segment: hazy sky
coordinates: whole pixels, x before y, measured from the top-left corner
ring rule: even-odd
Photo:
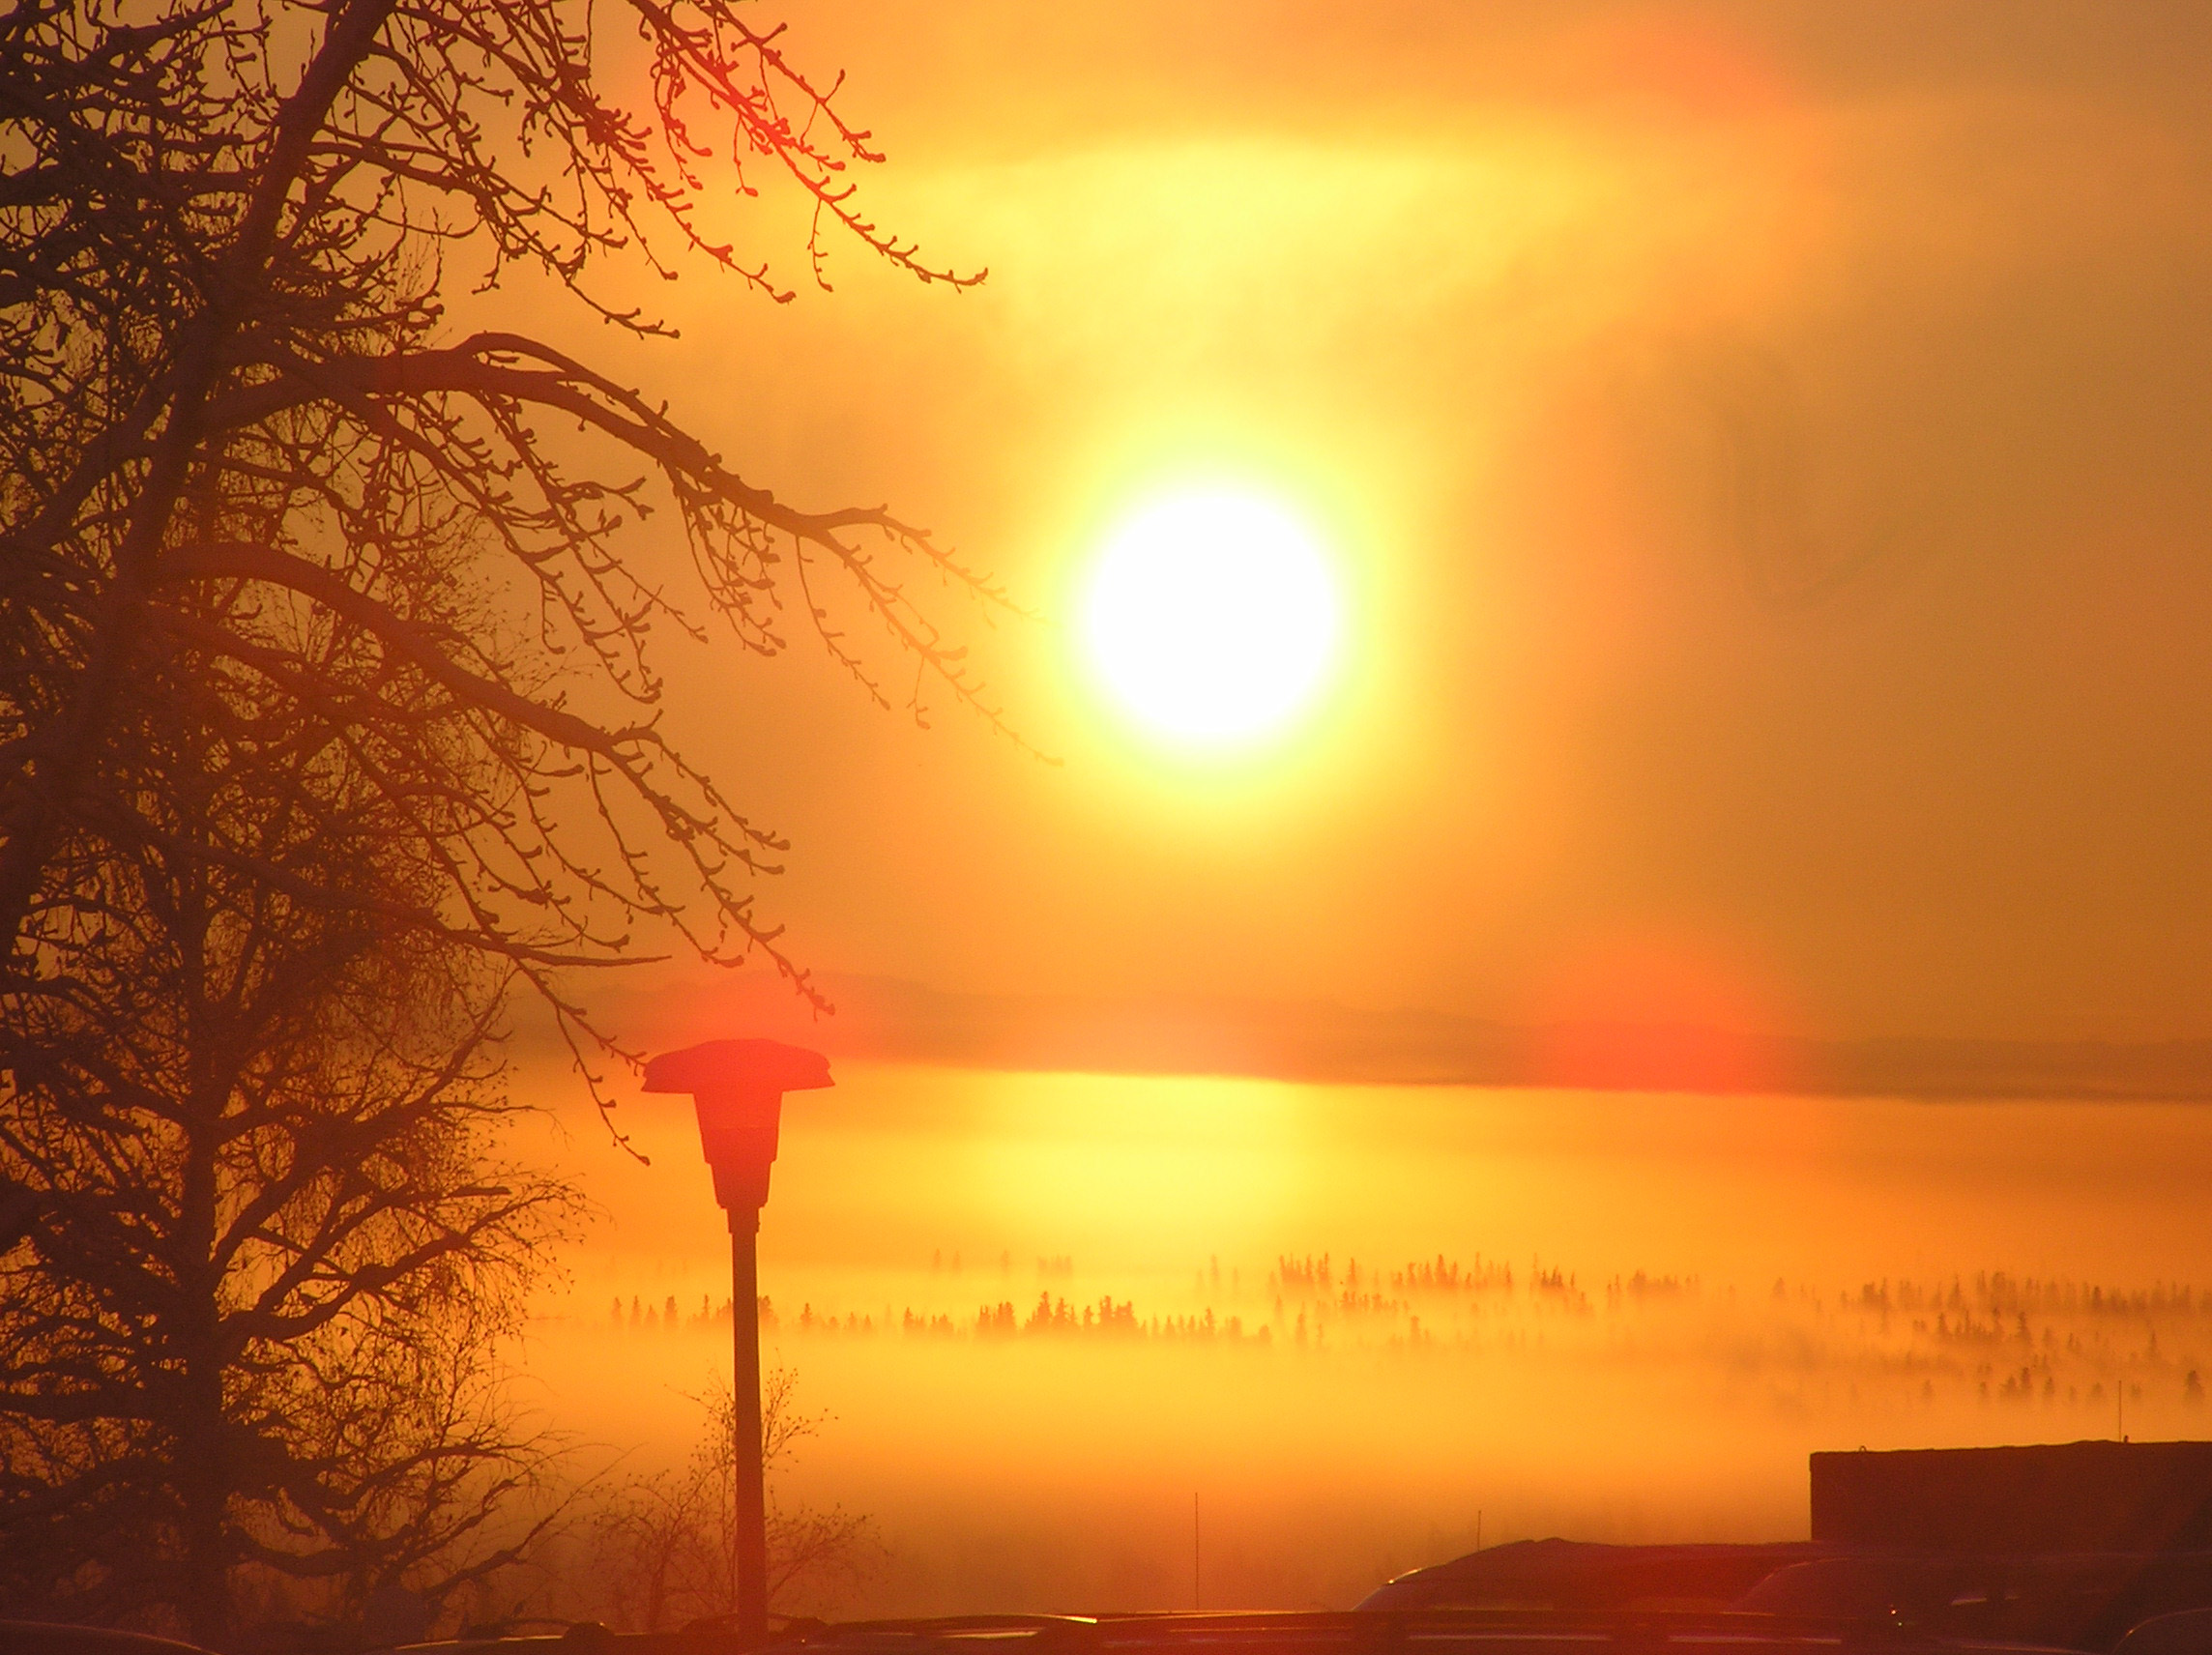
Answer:
[[[855,3],[789,7],[797,60],[851,75],[841,106],[891,152],[863,182],[883,220],[989,281],[965,295],[900,281],[848,248],[830,267],[838,289],[776,308],[700,276],[660,293],[685,335],[633,367],[758,479],[803,505],[889,501],[992,567],[1051,622],[992,626],[947,598],[1042,764],[948,710],[927,734],[875,711],[806,650],[769,666],[712,652],[679,661],[676,725],[796,850],[763,902],[814,963],[990,992],[1222,991],[1515,1017],[1595,1011],[1706,1017],[1830,1033],[2212,1034],[2212,662],[2201,635],[2212,607],[2212,12],[2197,4],[1343,5]],[[1270,746],[1194,764],[1118,721],[1076,668],[1065,620],[1077,571],[1121,512],[1176,480],[1227,480],[1271,492],[1317,526],[1352,594],[1351,643],[1337,688],[1315,717]],[[791,214],[771,201],[734,223],[792,279],[804,279]]]

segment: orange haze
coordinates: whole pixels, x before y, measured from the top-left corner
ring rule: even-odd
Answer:
[[[1390,1571],[1497,1538],[1801,1534],[1809,1448],[2104,1436],[2125,1393],[2142,1434],[2204,1435],[2185,1376],[2207,1363],[2212,1112],[2162,1103],[1928,1103],[1793,1097],[1785,1043],[2188,1041],[2212,1036],[2212,10],[2194,0],[1994,8],[1980,0],[1269,3],[830,0],[789,9],[800,62],[851,71],[845,104],[892,156],[861,182],[880,219],[989,282],[965,294],[917,285],[841,248],[827,295],[804,285],[803,224],[770,193],[725,226],[803,288],[780,308],[698,278],[653,290],[684,342],[613,347],[753,478],[810,507],[888,500],[1004,576],[1033,621],[947,610],[1048,765],[945,708],[927,733],[875,708],[804,639],[779,663],[671,639],[665,728],[794,846],[762,909],[810,965],[990,1002],[1332,1005],[1382,1023],[1688,1030],[1665,1072],[1728,1097],[1027,1073],[1015,1039],[961,1068],[840,1060],[839,1089],[796,1102],[762,1244],[777,1349],[834,1420],[795,1474],[811,1493],[879,1514],[895,1555],[882,1606],[998,1609],[1186,1602],[1193,1493],[1219,1601],[1348,1602]],[[1193,480],[1266,492],[1327,542],[1346,598],[1343,664],[1330,699],[1295,731],[1202,760],[1159,747],[1103,707],[1072,658],[1070,603],[1087,558],[1132,501]],[[629,1104],[649,1172],[576,1119],[563,1152],[611,1214],[540,1321],[530,1370],[552,1415],[606,1450],[670,1456],[719,1361],[722,1237],[680,1108]],[[744,1032],[713,992],[673,971],[601,999],[655,1045]],[[1649,1054],[1585,1041],[1530,1056],[1528,1079],[1616,1086]],[[1334,1078],[1417,1078],[1372,1053]]]
[[[1002,1073],[844,1064],[836,1089],[792,1097],[761,1239],[771,1358],[798,1371],[802,1405],[833,1413],[784,1487],[878,1517],[892,1559],[881,1582],[847,1611],[1170,1607],[1189,1601],[1189,1499],[1200,1495],[1214,1604],[1349,1604],[1393,1571],[1471,1550],[1478,1512],[1486,1542],[1561,1532],[1586,1540],[1802,1537],[1809,1450],[2109,1437],[2124,1384],[2132,1435],[2203,1435],[2206,1410],[2187,1379],[2212,1376],[2212,1281],[2200,1204],[2212,1112],[2194,1105],[1953,1104],[1307,1086],[1266,1081]],[[586,1118],[562,1151],[608,1215],[536,1324],[526,1366],[534,1397],[583,1442],[582,1460],[648,1466],[675,1458],[696,1427],[695,1396],[728,1369],[727,1245],[684,1098],[640,1098],[621,1108],[652,1166],[614,1156]]]
[[[844,4],[792,8],[791,48],[810,67],[852,71],[845,99],[892,158],[860,181],[881,218],[990,281],[968,294],[917,286],[844,249],[826,295],[805,284],[798,223],[771,192],[728,226],[804,289],[780,308],[696,277],[639,293],[684,329],[681,345],[639,345],[636,370],[756,478],[807,505],[888,499],[1003,575],[1042,620],[986,625],[948,601],[1025,734],[1063,763],[1041,766],[946,708],[929,734],[875,710],[800,637],[782,663],[674,649],[669,722],[794,849],[763,903],[810,963],[978,993],[1231,993],[1520,1020],[1646,981],[1621,961],[1693,961],[1693,998],[1779,1030],[1830,1036],[2162,1037],[2212,1034],[2212,656],[2201,641],[2212,599],[2212,14],[2186,2],[1996,11],[1971,0],[1828,4]],[[1284,740],[1201,763],[1159,750],[1102,708],[1074,660],[1067,609],[1083,561],[1131,500],[1194,476],[1275,492],[1334,548],[1352,606],[1339,693]]]

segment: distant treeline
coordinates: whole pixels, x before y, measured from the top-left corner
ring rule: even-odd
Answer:
[[[1479,1254],[1469,1263],[1442,1254],[1389,1266],[1321,1253],[1277,1256],[1252,1293],[1243,1291],[1244,1272],[1213,1259],[1192,1274],[1193,1308],[1149,1311],[1109,1292],[1091,1298],[1040,1287],[1033,1301],[997,1295],[969,1309],[938,1305],[861,1310],[802,1304],[793,1316],[763,1295],[757,1308],[762,1331],[804,1338],[895,1338],[1003,1344],[1040,1340],[1174,1344],[1257,1350],[1394,1349],[1406,1351],[1522,1351],[1550,1342],[1563,1351],[1592,1340],[1615,1359],[1631,1359],[1646,1337],[1652,1353],[1708,1343],[1727,1348],[1732,1360],[1764,1349],[1794,1351],[1790,1362],[1923,1402],[1960,1393],[1994,1405],[2035,1401],[2103,1410],[2150,1396],[2193,1406],[2205,1400],[2204,1373],[2212,1368],[2212,1294],[2186,1283],[2129,1288],[1989,1270],[1931,1282],[1885,1278],[1842,1291],[1777,1278],[1766,1292],[1709,1292],[1702,1279],[1640,1269],[1611,1275],[1600,1290],[1584,1290],[1576,1272],[1533,1259],[1523,1268]],[[610,1326],[626,1331],[726,1331],[731,1302],[702,1296],[693,1310],[665,1294],[656,1306],[638,1295],[612,1301]],[[1036,1260],[1047,1281],[1076,1275],[1072,1257]],[[942,1275],[947,1256],[940,1250],[931,1264]]]

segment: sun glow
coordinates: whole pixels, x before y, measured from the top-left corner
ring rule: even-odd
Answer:
[[[1340,595],[1320,546],[1307,527],[1279,504],[1240,489],[1213,488],[1179,492],[1153,501],[1124,519],[1111,534],[1092,566],[1081,603],[1081,626],[1090,663],[1116,701],[1147,728],[1179,743],[1215,747],[1257,740],[1283,728],[1315,701],[1336,660],[1341,630]]]

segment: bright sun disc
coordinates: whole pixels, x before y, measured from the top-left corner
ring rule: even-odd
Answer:
[[[1280,506],[1244,492],[1221,489],[1178,493],[1144,508],[1118,526],[1097,559],[1083,597],[1080,620],[1091,661],[1114,695],[1144,723],[1172,739],[1217,745],[1258,737],[1281,727],[1314,699],[1334,661],[1340,632],[1340,603],[1325,559],[1307,529]]]

